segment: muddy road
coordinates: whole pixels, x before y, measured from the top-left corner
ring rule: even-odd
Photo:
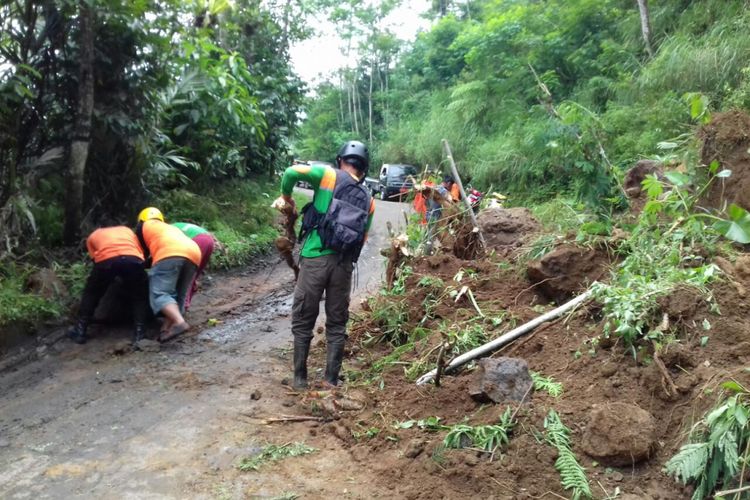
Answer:
[[[360,470],[337,439],[319,429],[317,422],[265,425],[264,418],[297,412],[298,398],[281,381],[290,375],[291,339],[289,328],[293,284],[291,270],[274,255],[259,261],[254,267],[227,274],[213,274],[196,297],[188,318],[194,327],[188,336],[149,352],[132,352],[128,346],[129,328],[91,327],[92,340],[82,347],[64,339],[48,347],[39,359],[0,374],[0,498],[230,498],[317,498],[330,497],[369,498],[390,496],[365,470]],[[384,261],[379,252],[387,243],[386,220],[396,226],[403,221],[404,204],[378,201],[371,237],[359,263],[359,284],[352,302],[353,308],[365,294],[377,288],[382,276]],[[257,454],[262,445],[302,442],[319,450],[313,454],[281,461],[255,472],[240,472],[236,466],[241,458]],[[318,377],[324,367],[315,359],[309,368]]]

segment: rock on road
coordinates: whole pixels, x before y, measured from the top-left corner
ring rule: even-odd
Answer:
[[[353,463],[345,449],[303,424],[269,426],[262,423],[262,418],[292,412],[296,400],[280,382],[290,374],[289,351],[291,344],[289,317],[293,285],[289,268],[274,256],[248,269],[215,276],[197,296],[188,317],[196,327],[185,338],[162,346],[157,352],[131,352],[125,345],[131,332],[125,328],[92,328],[92,340],[80,347],[64,339],[52,345],[40,359],[0,374],[0,499],[84,498],[267,498],[294,493],[310,499],[344,494],[351,498],[387,498],[389,493]],[[388,246],[387,220],[397,227],[404,223],[405,204],[376,201],[376,213],[370,237],[359,263],[359,285],[353,297],[359,298],[379,287],[385,262],[379,250]],[[317,453],[269,466],[263,473],[237,471],[238,460],[257,453],[265,443],[303,441],[319,449]],[[312,365],[313,374],[323,367]]]

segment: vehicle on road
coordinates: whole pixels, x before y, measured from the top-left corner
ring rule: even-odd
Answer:
[[[376,195],[382,200],[396,200],[401,201],[407,192],[413,188],[414,179],[418,174],[417,168],[411,165],[403,164],[383,164],[380,170],[377,186],[377,190],[371,187],[370,190],[374,197]]]

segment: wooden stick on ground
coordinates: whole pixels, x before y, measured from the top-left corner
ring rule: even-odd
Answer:
[[[451,169],[453,177],[459,188],[462,199],[466,205],[468,214],[469,214],[473,225],[473,229],[477,232],[483,248],[487,247],[486,246],[483,234],[479,228],[477,220],[472,206],[467,197],[460,177],[449,145],[447,140],[443,139],[442,141]]]
[[[265,424],[278,423],[292,422],[315,421],[322,421],[325,419],[322,417],[311,416],[303,415],[283,415],[280,417],[263,419]]]

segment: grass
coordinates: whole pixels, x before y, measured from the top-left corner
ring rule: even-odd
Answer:
[[[0,326],[4,326],[17,323],[36,323],[40,321],[61,315],[63,311],[63,305],[29,292],[25,289],[25,281],[30,271],[17,271],[12,268],[5,270],[6,275],[0,278]]]
[[[257,471],[262,466],[271,463],[277,462],[286,458],[301,456],[314,453],[316,449],[299,442],[278,445],[270,444],[262,448],[259,454],[249,457],[243,458],[238,466],[239,470],[244,471]]]
[[[212,258],[211,267],[225,269],[245,265],[258,255],[268,251],[279,232],[272,222],[276,214],[270,206],[279,191],[277,183],[268,181],[238,180],[215,187],[204,193],[198,194],[183,190],[174,190],[167,193],[159,203],[169,222],[182,221],[195,223],[209,230],[221,243],[225,250],[215,252]]]

